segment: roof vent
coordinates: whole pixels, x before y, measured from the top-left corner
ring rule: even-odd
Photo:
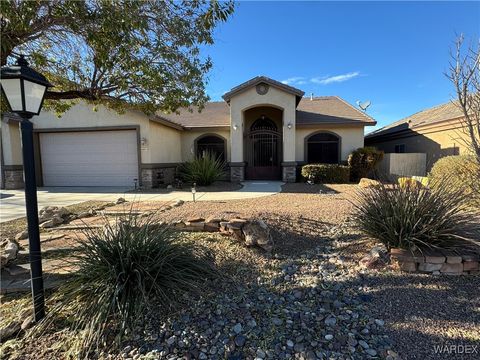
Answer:
[[[313,91],[310,95],[310,100],[313,101],[313,97],[314,97]]]

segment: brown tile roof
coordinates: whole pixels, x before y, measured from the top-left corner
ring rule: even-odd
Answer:
[[[337,96],[327,96],[323,97],[307,98],[302,98],[297,108],[297,125],[336,124],[354,124],[375,125],[375,120]],[[157,118],[180,125],[186,128],[217,127],[224,127],[230,125],[230,107],[225,101],[220,102],[210,102],[206,104],[203,110],[199,113],[197,108],[193,107],[191,112],[185,109],[181,109],[179,114],[158,114]],[[155,117],[151,119],[155,121]]]
[[[160,117],[164,119],[181,125],[188,128],[203,127],[207,127],[230,126],[230,108],[226,102],[222,101],[220,102],[209,102],[205,104],[205,106],[201,112],[199,112],[197,107],[192,107],[190,110],[186,109],[180,109],[178,114],[174,113],[170,114],[156,114]]]
[[[362,123],[365,125],[375,125],[376,121],[368,115],[353,106],[337,96],[323,96],[325,97],[302,98],[297,108],[297,125],[312,125],[321,123],[330,124],[344,124],[349,123],[353,124]]]
[[[441,104],[428,109],[423,110],[372,132],[366,135],[366,138],[372,139],[378,136],[391,135],[398,132],[426,125],[433,124],[444,121],[459,118],[463,116],[463,113],[455,103],[449,102],[447,103]]]

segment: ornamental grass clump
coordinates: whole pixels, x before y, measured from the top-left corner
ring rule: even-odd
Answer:
[[[216,157],[213,153],[206,151],[202,155],[196,156],[193,160],[183,163],[179,168],[179,173],[181,178],[185,181],[191,183],[195,183],[198,185],[206,186],[210,185],[214,182],[222,179],[225,174],[225,162],[220,159],[222,158]]]
[[[207,280],[217,277],[212,255],[202,248],[181,241],[176,233],[167,226],[156,224],[149,218],[137,218],[131,213],[114,224],[108,223],[100,230],[88,230],[84,235],[84,240],[78,240],[79,246],[72,255],[73,259],[72,263],[77,269],[54,296],[54,305],[48,308],[48,316],[32,334],[47,330],[52,323],[57,321],[60,315],[72,319],[70,328],[78,340],[72,349],[76,357],[89,358],[91,352],[108,344],[108,348],[118,344],[126,334],[130,333],[135,326],[142,322],[150,307],[155,306],[155,312],[166,312],[174,308],[178,299],[187,292],[199,292],[205,288]]]
[[[478,220],[478,214],[472,213],[466,205],[466,199],[465,194],[461,192],[433,191],[425,187],[413,186],[383,185],[360,190],[354,203],[355,213],[355,218],[358,228],[366,234],[383,243],[388,249],[395,248],[400,248],[413,251],[431,248],[436,249],[446,249],[473,248],[480,251],[480,226]],[[435,189],[442,189],[441,184],[435,184]]]

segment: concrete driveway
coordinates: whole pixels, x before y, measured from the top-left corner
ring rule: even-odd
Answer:
[[[114,201],[123,196],[127,201],[166,201],[175,200],[192,201],[192,193],[185,191],[173,191],[168,193],[150,192],[132,192],[129,188],[93,187],[50,187],[48,188],[39,188],[37,193],[39,210],[45,206],[66,206],[90,200],[107,201]],[[196,197],[196,201],[230,200],[252,198],[272,195],[281,191],[281,187],[284,183],[277,181],[247,181],[241,184],[243,185],[242,189],[234,191],[206,192],[197,192]],[[23,190],[0,190],[0,222],[8,221],[25,216],[25,200]]]

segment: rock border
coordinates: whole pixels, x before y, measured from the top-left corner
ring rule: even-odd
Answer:
[[[268,252],[271,252],[273,248],[273,241],[268,227],[263,220],[250,220],[239,218],[234,218],[229,220],[212,217],[206,219],[198,217],[199,218],[189,218],[186,220],[180,220],[170,224],[175,230],[193,232],[220,232],[221,234],[234,236],[238,240],[248,246],[256,246]]]
[[[422,252],[418,251],[413,252],[408,250],[395,248],[390,250],[390,255],[392,260],[396,261],[401,271],[411,273],[423,273],[437,275],[441,274],[454,275],[480,275],[480,255],[472,254],[460,254],[444,250],[431,250]]]

